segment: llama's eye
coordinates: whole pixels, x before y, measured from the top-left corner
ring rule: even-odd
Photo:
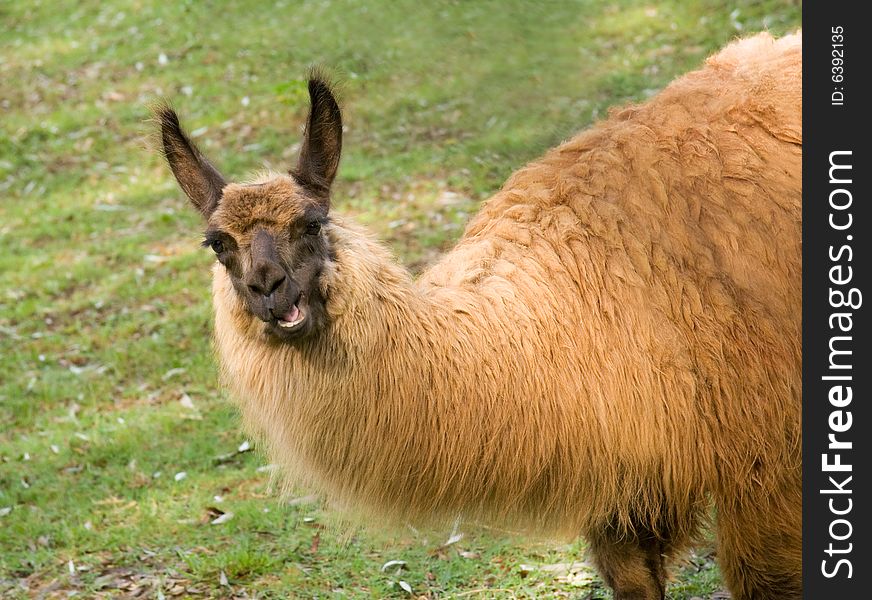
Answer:
[[[220,240],[213,240],[210,244],[211,249],[217,254],[221,254],[225,249],[224,243]]]
[[[318,221],[312,221],[307,224],[306,229],[306,234],[311,235],[315,235],[319,233],[321,228],[321,223]]]

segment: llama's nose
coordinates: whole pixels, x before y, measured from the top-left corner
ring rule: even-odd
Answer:
[[[262,296],[266,298],[270,298],[276,290],[286,279],[286,275],[283,269],[278,265],[274,263],[264,263],[255,268],[246,282],[249,289],[255,294]]]

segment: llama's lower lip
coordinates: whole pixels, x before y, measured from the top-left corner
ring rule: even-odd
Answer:
[[[277,326],[283,330],[293,330],[302,324],[306,318],[306,313],[301,307],[295,304],[283,317],[275,319]]]

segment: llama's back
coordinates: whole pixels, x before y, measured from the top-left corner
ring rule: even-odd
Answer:
[[[457,248],[421,279],[451,285],[483,279],[480,269],[502,255],[509,246],[529,246],[528,236],[597,238],[629,255],[628,269],[650,284],[649,275],[666,259],[707,274],[730,279],[740,293],[750,295],[765,303],[784,306],[783,315],[795,314],[799,297],[801,198],[801,38],[798,33],[776,40],[765,33],[734,43],[709,59],[704,68],[677,80],[648,103],[613,111],[608,120],[582,133],[514,174],[473,220]],[[468,254],[486,257],[484,261],[466,260]],[[775,293],[778,303],[765,299]]]
[[[705,67],[677,80],[649,102],[612,112],[608,120],[582,133],[514,174],[472,221],[459,245],[421,279],[421,284],[477,289],[500,269],[501,260],[537,258],[542,270],[567,269],[574,272],[581,292],[608,296],[608,286],[617,286],[615,300],[626,304],[628,288],[644,288],[643,301],[676,321],[691,319],[699,312],[762,307],[786,336],[798,339],[801,298],[801,37],[798,33],[776,40],[765,33],[734,43],[707,61]]]
[[[788,469],[799,466],[801,265],[801,43],[799,33],[776,41],[763,34],[733,44],[708,60],[704,68],[679,79],[647,103],[612,112],[607,121],[579,135],[514,174],[499,193],[485,204],[456,248],[419,281],[432,295],[462,289],[489,300],[496,313],[538,335],[559,339],[569,330],[574,364],[553,356],[529,364],[546,377],[583,379],[584,402],[595,407],[603,423],[609,422],[617,398],[622,398],[623,430],[612,438],[615,454],[639,457],[640,447],[669,449],[672,468],[703,473],[721,472],[712,462],[728,461],[731,468],[746,476],[754,470],[753,458],[765,453]],[[699,456],[698,448],[712,448],[713,456]],[[549,359],[560,367],[549,374]],[[737,430],[746,434],[726,441]]]

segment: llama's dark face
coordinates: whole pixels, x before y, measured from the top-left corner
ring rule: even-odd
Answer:
[[[310,79],[309,86],[311,108],[297,166],[287,175],[275,175],[250,184],[227,184],[224,179],[182,131],[175,113],[165,106],[157,110],[164,152],[180,186],[208,222],[203,246],[210,247],[226,270],[239,297],[250,314],[264,322],[265,332],[277,341],[290,343],[316,335],[328,325],[326,305],[328,291],[321,277],[331,257],[327,235],[330,187],[337,171],[341,148],[341,115],[337,104],[327,85],[319,79]]]
[[[246,185],[231,184],[225,187],[217,208],[210,217],[203,244],[211,249],[227,271],[236,292],[250,313],[265,323],[265,332],[280,341],[302,340],[323,330],[327,324],[326,290],[321,277],[331,256],[326,230],[330,225],[326,209],[317,201],[309,197],[290,176],[277,176],[263,182]]]

